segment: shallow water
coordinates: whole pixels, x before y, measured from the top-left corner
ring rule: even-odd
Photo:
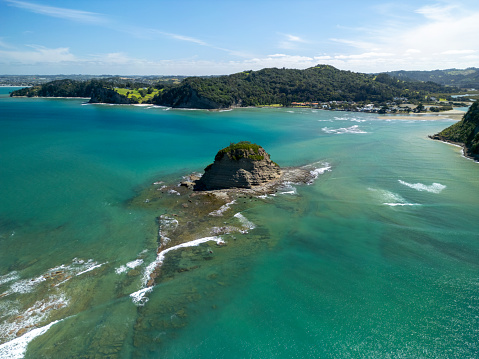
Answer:
[[[8,89],[0,88],[0,115],[0,356],[8,358],[78,358],[93,357],[117,358],[306,357],[339,358],[444,358],[477,356],[479,332],[479,247],[478,164],[462,157],[458,148],[426,138],[451,124],[453,120],[427,121],[378,120],[375,115],[302,109],[242,109],[226,112],[188,111],[128,106],[85,105],[83,100],[8,98]],[[168,207],[135,205],[133,200],[155,181],[176,182],[193,171],[202,171],[219,149],[242,139],[261,144],[281,167],[321,162],[331,165],[312,185],[296,185],[277,195],[235,203],[217,220],[233,226],[250,226],[245,232],[223,236],[228,245],[220,248],[213,241],[169,252],[162,267],[162,280],[145,295],[145,301],[135,304],[130,295],[144,288],[144,272],[156,257],[158,229],[156,217],[170,212]]]

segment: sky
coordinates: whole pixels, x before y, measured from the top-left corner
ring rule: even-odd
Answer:
[[[479,67],[479,0],[403,0],[399,1],[359,0],[314,1],[310,0],[145,0],[141,1],[107,0],[0,0],[0,74],[185,75],[220,75],[271,67],[304,69],[319,64],[328,64],[340,69],[368,73],[398,70],[425,70]]]

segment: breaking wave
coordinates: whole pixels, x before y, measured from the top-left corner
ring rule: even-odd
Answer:
[[[427,185],[420,183],[416,183],[414,184],[410,183],[400,180],[398,180],[398,182],[410,188],[414,189],[418,191],[426,191],[432,193],[438,194],[439,193],[446,188],[446,186],[439,183],[432,183],[432,185]]]
[[[157,258],[147,266],[143,275],[143,279],[144,287],[136,292],[129,294],[132,299],[133,303],[139,306],[143,306],[149,299],[144,296],[148,293],[153,290],[152,286],[147,287],[148,281],[150,280],[150,276],[157,267],[161,266],[164,260],[167,253],[181,248],[196,246],[200,244],[205,243],[210,241],[214,241],[218,244],[224,244],[224,240],[219,236],[214,236],[210,237],[206,237],[187,242],[165,249],[157,254]]]
[[[26,352],[28,344],[37,337],[42,335],[48,331],[50,327],[59,322],[61,320],[57,320],[45,326],[38,328],[36,328],[21,336],[17,338],[5,343],[0,345],[0,357],[3,359],[19,359],[23,358]]]
[[[332,128],[324,127],[323,126],[322,131],[329,134],[363,134],[367,133],[367,132],[360,129],[358,125],[353,125],[353,126],[345,128],[334,129]]]
[[[234,215],[235,219],[236,218],[240,221],[243,226],[244,229],[240,231],[242,232],[240,233],[247,233],[248,231],[253,229],[257,227],[256,226],[253,222],[249,221],[246,217],[239,212]]]
[[[367,189],[378,194],[381,202],[385,205],[392,206],[390,207],[401,206],[416,206],[421,205],[416,203],[411,203],[398,194],[385,190],[376,189],[372,188]]]

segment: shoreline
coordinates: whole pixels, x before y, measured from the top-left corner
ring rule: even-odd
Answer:
[[[466,112],[457,110],[450,110],[433,114],[431,113],[416,113],[407,115],[403,114],[390,114],[378,116],[378,119],[382,119],[382,120],[386,119],[407,120],[442,120],[449,119],[458,121],[462,119]]]
[[[383,114],[377,117],[377,119],[384,120],[392,119],[397,120],[447,120],[445,119],[460,121],[466,112],[454,109],[436,113],[422,113],[400,114]],[[154,107],[190,111],[199,111],[224,112],[232,111],[236,109],[257,108],[275,108],[273,109],[281,108],[286,109],[297,108],[299,107],[291,107],[285,106],[279,107],[267,105],[251,106],[247,106],[243,107],[239,106],[233,106],[226,108],[211,109],[193,108],[177,108],[149,103],[127,103],[123,104],[119,103],[89,102],[89,101],[85,104],[114,105],[122,105],[142,107]],[[48,97],[44,96],[12,96],[10,97],[29,98],[60,99],[80,99],[91,100],[91,97],[56,97],[52,96]],[[345,112],[338,110],[332,110],[317,108],[319,110],[337,112]],[[350,112],[366,113],[367,112],[355,111],[346,111]],[[380,115],[377,113],[373,112],[369,112],[369,114]],[[8,88],[13,86],[4,86]]]

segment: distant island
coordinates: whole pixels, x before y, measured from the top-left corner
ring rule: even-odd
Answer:
[[[90,97],[90,103],[136,104],[144,103],[175,108],[219,109],[256,106],[293,106],[297,104],[307,103],[331,109],[339,108],[352,110],[371,104],[387,109],[388,104],[409,102],[418,104],[426,99],[434,97],[445,100],[452,100],[449,95],[460,91],[457,87],[441,85],[430,81],[426,82],[403,80],[384,74],[374,75],[340,70],[328,65],[320,65],[303,70],[270,68],[257,71],[246,71],[226,76],[206,77],[188,77],[181,80],[152,83],[118,77],[107,79],[93,79],[81,81],[68,79],[58,80],[14,91],[10,96],[45,97]]]
[[[463,146],[465,156],[475,160],[475,161],[479,161],[479,99],[469,108],[468,112],[464,115],[462,120],[445,129],[437,134],[430,136],[430,138]]]

